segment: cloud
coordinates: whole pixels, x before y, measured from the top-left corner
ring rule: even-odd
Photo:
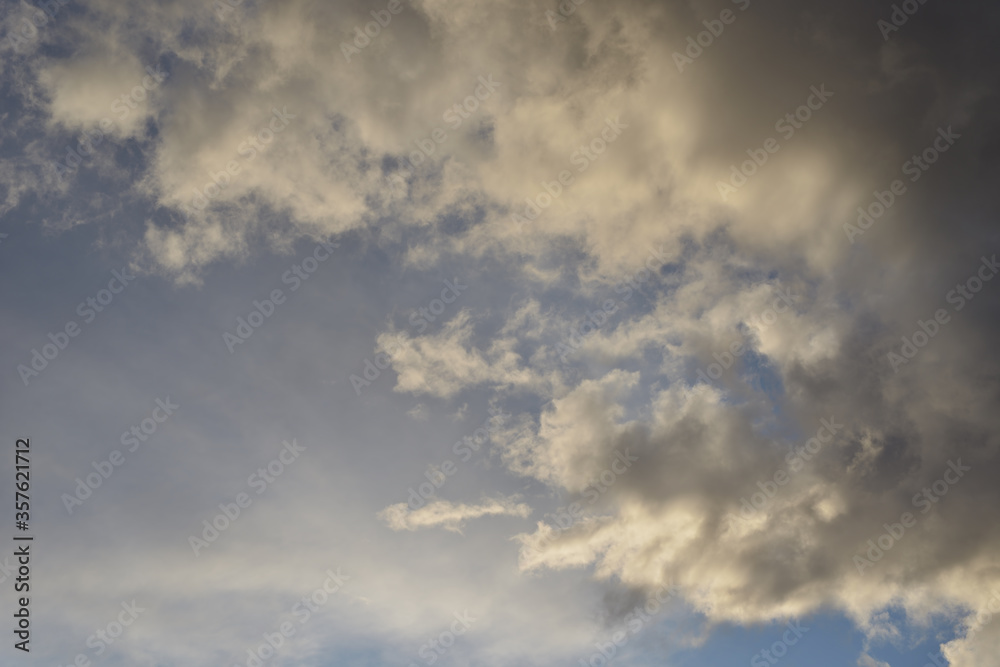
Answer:
[[[422,404],[418,404],[406,413],[415,420],[420,421],[426,421],[429,417],[430,413],[426,405]]]
[[[162,58],[170,62],[166,100],[128,117],[130,133],[147,117],[157,126],[138,191],[174,213],[174,225],[153,224],[146,239],[151,261],[169,272],[186,275],[219,258],[244,255],[247,242],[271,211],[283,214],[298,234],[334,234],[397,217],[402,227],[431,231],[452,213],[481,211],[481,220],[454,239],[426,235],[409,253],[410,262],[427,262],[443,251],[548,253],[530,239],[572,238],[590,248],[605,267],[619,266],[629,247],[646,239],[675,242],[684,234],[704,235],[729,216],[735,236],[750,244],[765,224],[769,239],[791,243],[824,262],[843,252],[835,226],[823,225],[811,214],[820,208],[848,215],[853,200],[830,175],[840,157],[815,132],[812,145],[803,141],[757,179],[756,192],[724,207],[713,183],[727,168],[698,130],[732,120],[696,87],[685,96],[662,38],[671,32],[676,10],[644,2],[582,9],[575,15],[585,31],[562,30],[554,40],[542,9],[522,3],[496,3],[482,7],[475,19],[448,3],[415,3],[393,19],[373,45],[347,63],[333,34],[349,40],[350,27],[371,19],[361,6],[302,2],[247,7],[223,20],[190,2],[167,2],[126,14],[104,1],[60,24],[75,31],[87,58],[68,61],[45,59],[38,65],[52,119],[67,126],[95,121],[120,92],[110,83],[140,80],[144,66]],[[201,210],[190,209],[231,160],[241,161],[241,142],[264,131],[274,106],[296,115],[294,125],[272,142]],[[516,231],[509,218],[567,170],[574,181],[524,234]],[[470,98],[488,75],[500,85],[478,108],[458,116],[448,110]],[[421,162],[406,180],[406,200],[389,184],[404,159]],[[769,183],[795,180],[795,201],[764,199]],[[582,149],[597,141],[616,117],[626,126],[598,155]],[[448,138],[425,158],[418,148],[439,127]],[[181,26],[207,40],[181,41]],[[110,82],[80,92],[80,79]],[[149,46],[134,40],[136,29],[153,37]],[[512,51],[503,35],[517,35],[521,48]],[[458,58],[475,43],[476,59]],[[807,95],[810,83],[802,83],[797,96]]]
[[[385,522],[394,531],[412,531],[423,528],[442,527],[446,530],[461,533],[461,529],[466,521],[485,516],[512,516],[525,518],[533,512],[528,505],[516,502],[516,498],[500,498],[488,499],[476,505],[452,502],[440,499],[433,500],[417,510],[410,509],[405,502],[391,505],[379,512],[378,517]]]
[[[874,658],[867,654],[862,654],[858,661],[858,667],[891,667],[891,665],[884,661]]]
[[[101,224],[139,268],[181,283],[199,283],[215,266],[287,251],[300,239],[355,234],[409,277],[469,263],[489,276],[484,292],[422,336],[383,330],[377,344],[394,346],[395,391],[462,415],[474,392],[518,403],[518,417],[493,452],[511,476],[542,499],[579,499],[620,449],[630,449],[643,463],[616,481],[572,528],[557,532],[544,521],[516,537],[523,572],[592,568],[600,580],[646,591],[670,580],[709,622],[757,623],[835,607],[876,641],[892,640],[881,615],[895,607],[916,624],[943,614],[954,626],[970,630],[991,605],[982,592],[1000,585],[1000,528],[982,518],[997,503],[998,391],[996,282],[959,310],[945,297],[996,249],[996,91],[995,41],[984,27],[996,23],[994,7],[926,6],[904,32],[880,40],[872,7],[857,0],[825,6],[753,6],[683,72],[672,57],[712,14],[694,5],[636,0],[585,3],[554,31],[541,4],[517,0],[473,4],[451,0],[414,0],[348,61],[341,49],[371,17],[366,2],[245,2],[222,18],[205,2],[169,1],[130,6],[99,0],[56,16],[17,54],[3,41],[6,97],[25,111],[3,131],[4,212],[48,202],[38,223],[52,229]],[[377,514],[395,532],[440,526],[453,532],[480,515],[529,516],[529,505],[501,496],[473,505],[437,500],[415,511],[396,503]],[[860,239],[848,239],[843,229],[886,190],[943,126],[962,135]],[[169,73],[68,179],[54,171],[80,133],[100,123],[153,65]],[[943,648],[958,667],[980,667],[1000,646],[997,624],[983,624]],[[904,367],[892,368],[885,358],[943,307],[953,320]],[[919,521],[863,572],[854,561],[907,511]],[[914,501],[958,459],[973,469],[925,512]],[[804,104],[816,85],[834,95],[790,136],[777,127]],[[843,424],[812,456],[795,458],[825,420]],[[723,200],[719,191],[750,159],[750,176]],[[638,285],[650,245],[665,259]],[[774,474],[790,469],[789,456],[804,463],[779,489]],[[772,136],[781,140],[764,165],[754,158]],[[482,76],[500,84],[486,99],[476,95]],[[21,20],[12,9],[2,20],[9,31]],[[423,427],[424,409],[409,413]]]
[[[510,340],[500,338],[483,353],[471,345],[474,323],[471,313],[464,308],[457,315],[446,322],[436,336],[411,337],[404,333],[387,332],[379,335],[378,345],[383,348],[393,345],[392,364],[398,375],[396,390],[445,397],[451,397],[461,390],[480,384],[498,385],[529,386],[545,382],[530,369],[522,367]]]

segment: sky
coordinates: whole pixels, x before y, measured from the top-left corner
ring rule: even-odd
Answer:
[[[0,3],[0,464],[3,666],[368,666],[995,667],[1000,650],[1000,485],[1000,414],[998,177],[1000,173],[1000,5],[984,2],[546,0],[204,1]],[[16,550],[29,543],[28,575],[19,574]],[[27,487],[28,510],[13,506]]]

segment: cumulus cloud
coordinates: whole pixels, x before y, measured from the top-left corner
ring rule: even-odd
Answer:
[[[130,132],[148,115],[158,129],[139,191],[177,213],[177,226],[152,225],[147,238],[151,259],[166,270],[182,274],[226,255],[238,255],[268,209],[286,213],[300,232],[333,234],[382,220],[392,212],[406,226],[437,227],[448,213],[481,211],[480,220],[454,239],[425,237],[410,253],[411,262],[424,262],[449,246],[470,251],[548,253],[530,237],[573,238],[595,251],[601,265],[619,267],[633,243],[706,233],[727,217],[739,239],[752,243],[763,223],[770,239],[796,244],[824,261],[843,252],[835,226],[802,227],[817,206],[847,214],[853,200],[842,191],[846,184],[822,177],[839,158],[820,136],[760,176],[755,193],[767,193],[767,183],[794,179],[797,199],[778,204],[753,194],[730,206],[719,203],[714,181],[726,168],[712,145],[690,129],[722,126],[732,120],[698,89],[686,88],[660,38],[679,22],[679,10],[639,3],[583,8],[576,14],[582,29],[560,31],[553,40],[542,8],[516,3],[484,4],[475,18],[448,3],[417,2],[398,15],[372,46],[347,62],[331,33],[347,38],[351,26],[370,19],[361,6],[303,2],[250,6],[221,20],[193,3],[167,2],[126,14],[108,3],[94,3],[89,12],[65,21],[92,53],[70,62],[46,59],[38,66],[53,121],[75,126],[96,120],[119,94],[120,81],[133,82],[153,60],[169,60],[169,101],[129,116]],[[296,122],[250,163],[238,152],[242,142],[265,131],[272,107],[291,110]],[[574,180],[523,234],[510,223],[510,217],[567,171]],[[236,159],[244,170],[202,207],[197,206],[216,174]],[[151,52],[118,26],[125,21],[148,31],[154,39]],[[447,139],[425,158],[418,148],[438,127]],[[194,44],[179,41],[180,26],[218,39]],[[487,75],[500,84],[481,105],[475,93]],[[81,73],[109,84],[78,90]],[[510,50],[503,35],[518,34],[522,48]],[[613,142],[605,140],[610,120],[621,125]],[[400,173],[408,200],[398,200]],[[478,57],[461,59],[473,42]],[[796,98],[808,93],[809,84],[802,83]],[[456,115],[456,103],[473,108]]]
[[[937,341],[942,359],[928,358],[909,376],[896,376],[885,368],[877,385],[865,379],[868,364],[848,359],[871,358],[891,345],[890,340],[859,340],[838,314],[806,307],[804,313],[787,312],[779,326],[783,340],[771,342],[767,331],[742,326],[747,312],[773,306],[769,299],[745,298],[735,316],[725,313],[724,301],[695,315],[677,307],[663,308],[674,316],[659,330],[641,324],[657,316],[658,305],[625,326],[596,331],[579,351],[583,364],[609,355],[606,345],[622,335],[646,335],[646,345],[616,346],[613,358],[633,362],[653,351],[662,365],[630,372],[616,370],[587,379],[533,385],[548,404],[525,436],[523,418],[500,451],[508,469],[576,497],[606,468],[616,449],[628,447],[643,463],[610,487],[599,509],[564,531],[541,522],[535,532],[520,534],[522,569],[595,567],[598,576],[649,589],[669,580],[680,586],[691,604],[713,622],[749,623],[800,616],[833,605],[850,615],[876,639],[888,639],[878,620],[888,606],[901,605],[912,619],[922,619],[940,609],[983,609],[980,585],[997,583],[988,564],[1000,536],[980,521],[963,519],[997,500],[988,480],[997,443],[995,418],[975,394],[993,394],[985,377],[970,388],[968,376],[941,372],[947,363],[967,367],[983,357],[956,342]],[[495,373],[497,387],[514,391],[503,379],[530,370],[540,376],[573,377],[554,355],[525,351],[514,366],[483,362],[482,372],[465,378],[468,387]],[[785,388],[780,403],[793,419],[795,436],[777,436],[769,402],[747,387],[764,367]],[[716,361],[735,335],[749,350],[718,383],[699,382],[693,370]],[[540,334],[522,314],[512,313],[511,320],[494,334],[509,345],[524,330]],[[452,374],[445,366],[422,363],[419,374],[426,386],[435,386],[435,374]],[[889,550],[869,552],[870,545],[889,529],[897,532]],[[462,343],[444,332],[424,343],[463,349]],[[929,373],[939,379],[914,392],[906,386]],[[910,512],[918,523],[899,536],[900,516]],[[959,413],[965,430],[960,440],[948,435]],[[662,374],[679,373],[685,379],[660,389]],[[394,359],[402,377],[407,377],[413,357]],[[962,656],[963,639],[948,646],[949,655]],[[945,477],[957,484],[942,498]],[[680,329],[690,332],[683,339],[664,334]],[[745,368],[752,353],[758,369]],[[538,348],[556,344],[543,336]],[[670,339],[701,342],[678,346]],[[857,556],[873,559],[858,568]],[[956,465],[969,468],[956,478]],[[916,497],[931,492],[934,502]],[[682,299],[674,292],[671,307]]]

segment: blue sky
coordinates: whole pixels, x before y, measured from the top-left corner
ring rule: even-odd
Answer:
[[[31,653],[4,645],[2,664],[31,665],[504,665],[600,665],[619,633],[611,665],[903,667],[991,667],[1000,648],[1000,537],[991,518],[998,437],[996,234],[995,10],[972,4],[921,5],[897,32],[878,28],[893,7],[734,3],[583,2],[554,22],[561,5],[503,2],[199,3],[175,0],[128,8],[104,0],[67,4],[44,18],[25,3],[0,8],[0,368],[0,438],[31,438]],[[835,93],[761,164],[753,153],[820,83]],[[913,182],[901,166],[949,126],[960,136]],[[877,223],[859,233],[857,209],[886,198],[895,178],[908,182]],[[99,137],[78,165],[65,162],[84,136]],[[18,602],[4,569],[2,607],[9,619]],[[0,464],[3,488],[13,495],[14,457]],[[702,40],[701,53],[679,68],[689,37]],[[737,20],[713,24],[728,7]],[[0,523],[15,534],[13,510]]]

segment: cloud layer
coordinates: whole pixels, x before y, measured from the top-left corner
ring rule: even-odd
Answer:
[[[391,267],[365,281],[340,273],[330,301],[353,289],[364,295],[349,317],[362,355],[388,350],[386,393],[427,402],[410,415],[465,414],[472,396],[513,412],[468,473],[477,479],[417,508],[378,497],[350,520],[385,539],[428,539],[423,528],[494,531],[516,547],[517,577],[584,571],[606,586],[645,594],[671,583],[706,625],[763,623],[832,610],[848,615],[873,643],[901,636],[898,626],[958,628],[941,648],[954,667],[988,667],[1000,648],[1000,624],[987,622],[1000,580],[1000,530],[989,514],[998,505],[999,373],[993,333],[1000,314],[996,183],[998,156],[996,6],[927,3],[896,32],[878,28],[892,10],[852,0],[834,6],[742,0],[709,6],[645,0],[566,2],[423,0],[383,4],[297,0],[226,5],[180,0],[128,6],[100,0],[62,9],[33,31],[24,29],[25,7],[5,9],[1,42],[5,127],[0,131],[3,214],[41,212],[32,223],[51,233],[91,228],[138,273],[176,290],[209,289],[225,266],[247,267],[272,251],[287,258],[303,240],[352,239],[358,253]],[[426,303],[420,332],[372,288],[397,268],[436,287],[458,267],[473,285],[455,308]],[[404,634],[415,601],[395,607],[382,589],[350,599]],[[516,634],[511,604],[482,655],[510,657],[502,641]],[[575,637],[569,621],[553,632],[542,653],[560,654]],[[545,516],[532,527],[498,519]],[[459,609],[461,586],[453,583],[446,597]],[[319,348],[325,331],[301,333]],[[859,666],[887,664],[865,652]]]

